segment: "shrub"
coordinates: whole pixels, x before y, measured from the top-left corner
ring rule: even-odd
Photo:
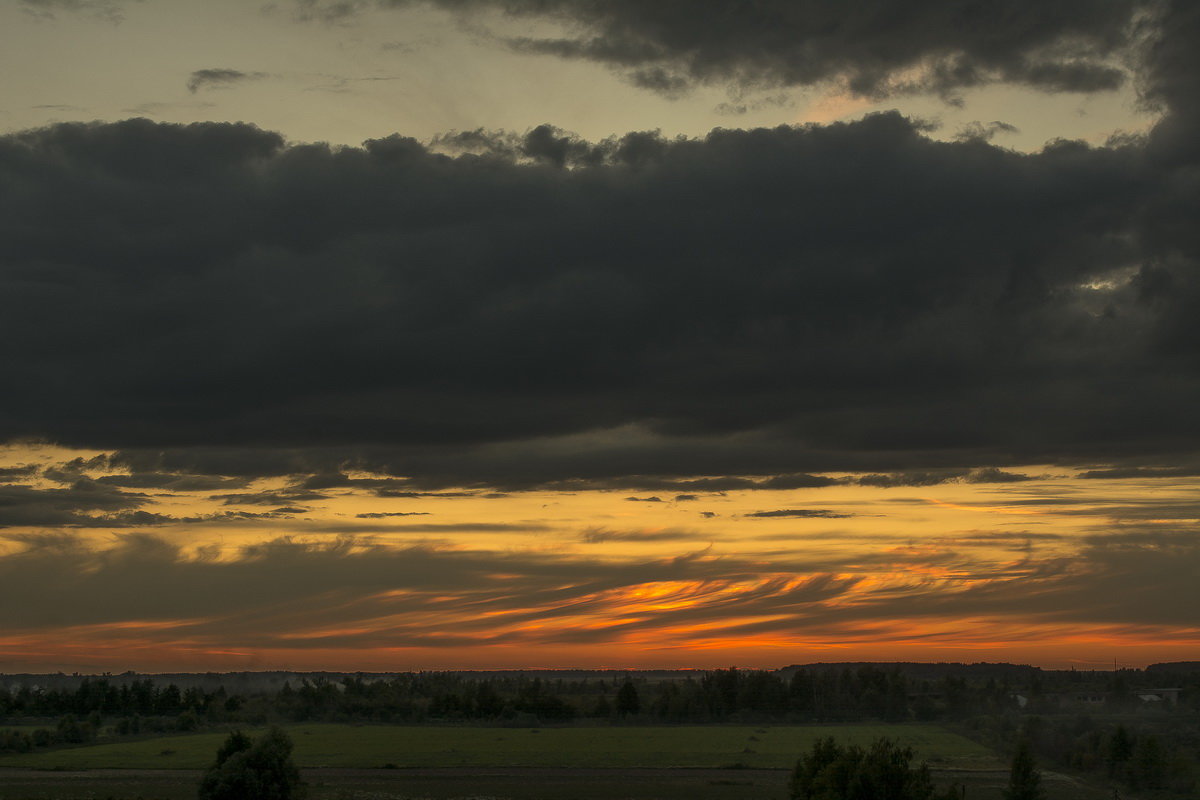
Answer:
[[[215,762],[203,776],[199,789],[199,800],[299,800],[303,795],[303,785],[298,770],[291,757],[293,744],[287,734],[278,728],[272,728],[255,742],[240,732],[233,732],[218,750]]]

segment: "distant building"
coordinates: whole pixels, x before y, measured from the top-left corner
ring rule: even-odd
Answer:
[[[1094,706],[1103,705],[1108,702],[1110,693],[1097,690],[1078,690],[1069,692],[1047,693],[1043,696],[1046,701],[1060,707],[1085,706]]]
[[[1146,703],[1158,703],[1163,702],[1174,704],[1178,702],[1180,692],[1183,691],[1179,688],[1162,688],[1160,689],[1151,689],[1138,691],[1136,695],[1140,700]]]

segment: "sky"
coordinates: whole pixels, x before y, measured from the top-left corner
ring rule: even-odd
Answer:
[[[1181,0],[863,0],[655,0],[153,0],[12,0],[0,5],[0,538],[0,672],[774,667],[818,661],[1004,661],[1083,669],[1200,659],[1200,228],[1200,6]]]

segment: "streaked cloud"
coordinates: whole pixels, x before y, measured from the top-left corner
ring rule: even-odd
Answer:
[[[251,81],[261,80],[268,77],[266,73],[260,72],[247,72],[239,70],[226,68],[207,68],[198,70],[192,72],[187,81],[187,88],[189,92],[194,94],[203,90],[229,88],[235,85]]]
[[[52,20],[63,14],[81,14],[116,24],[124,21],[126,8],[142,0],[18,0],[18,5],[25,11],[37,17]]]

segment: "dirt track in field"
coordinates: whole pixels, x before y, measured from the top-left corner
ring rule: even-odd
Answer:
[[[453,768],[351,769],[322,768],[301,770],[312,800],[541,800],[576,798],[580,800],[784,800],[788,770],[683,768],[563,768],[457,767]],[[101,798],[155,800],[193,800],[202,773],[198,770],[100,769],[87,771],[0,769],[0,800],[95,800]]]
[[[370,768],[305,768],[300,771],[307,780],[336,779],[407,777],[433,778],[494,777],[532,779],[621,779],[692,777],[704,780],[713,780],[741,777],[749,780],[782,777],[789,771],[777,769],[733,769],[670,767],[666,768],[474,767],[445,767],[441,768]],[[203,771],[197,770],[132,769],[52,770],[18,768],[0,768],[0,784],[7,778],[26,780],[40,778],[56,780],[121,778],[128,779],[198,781]]]

